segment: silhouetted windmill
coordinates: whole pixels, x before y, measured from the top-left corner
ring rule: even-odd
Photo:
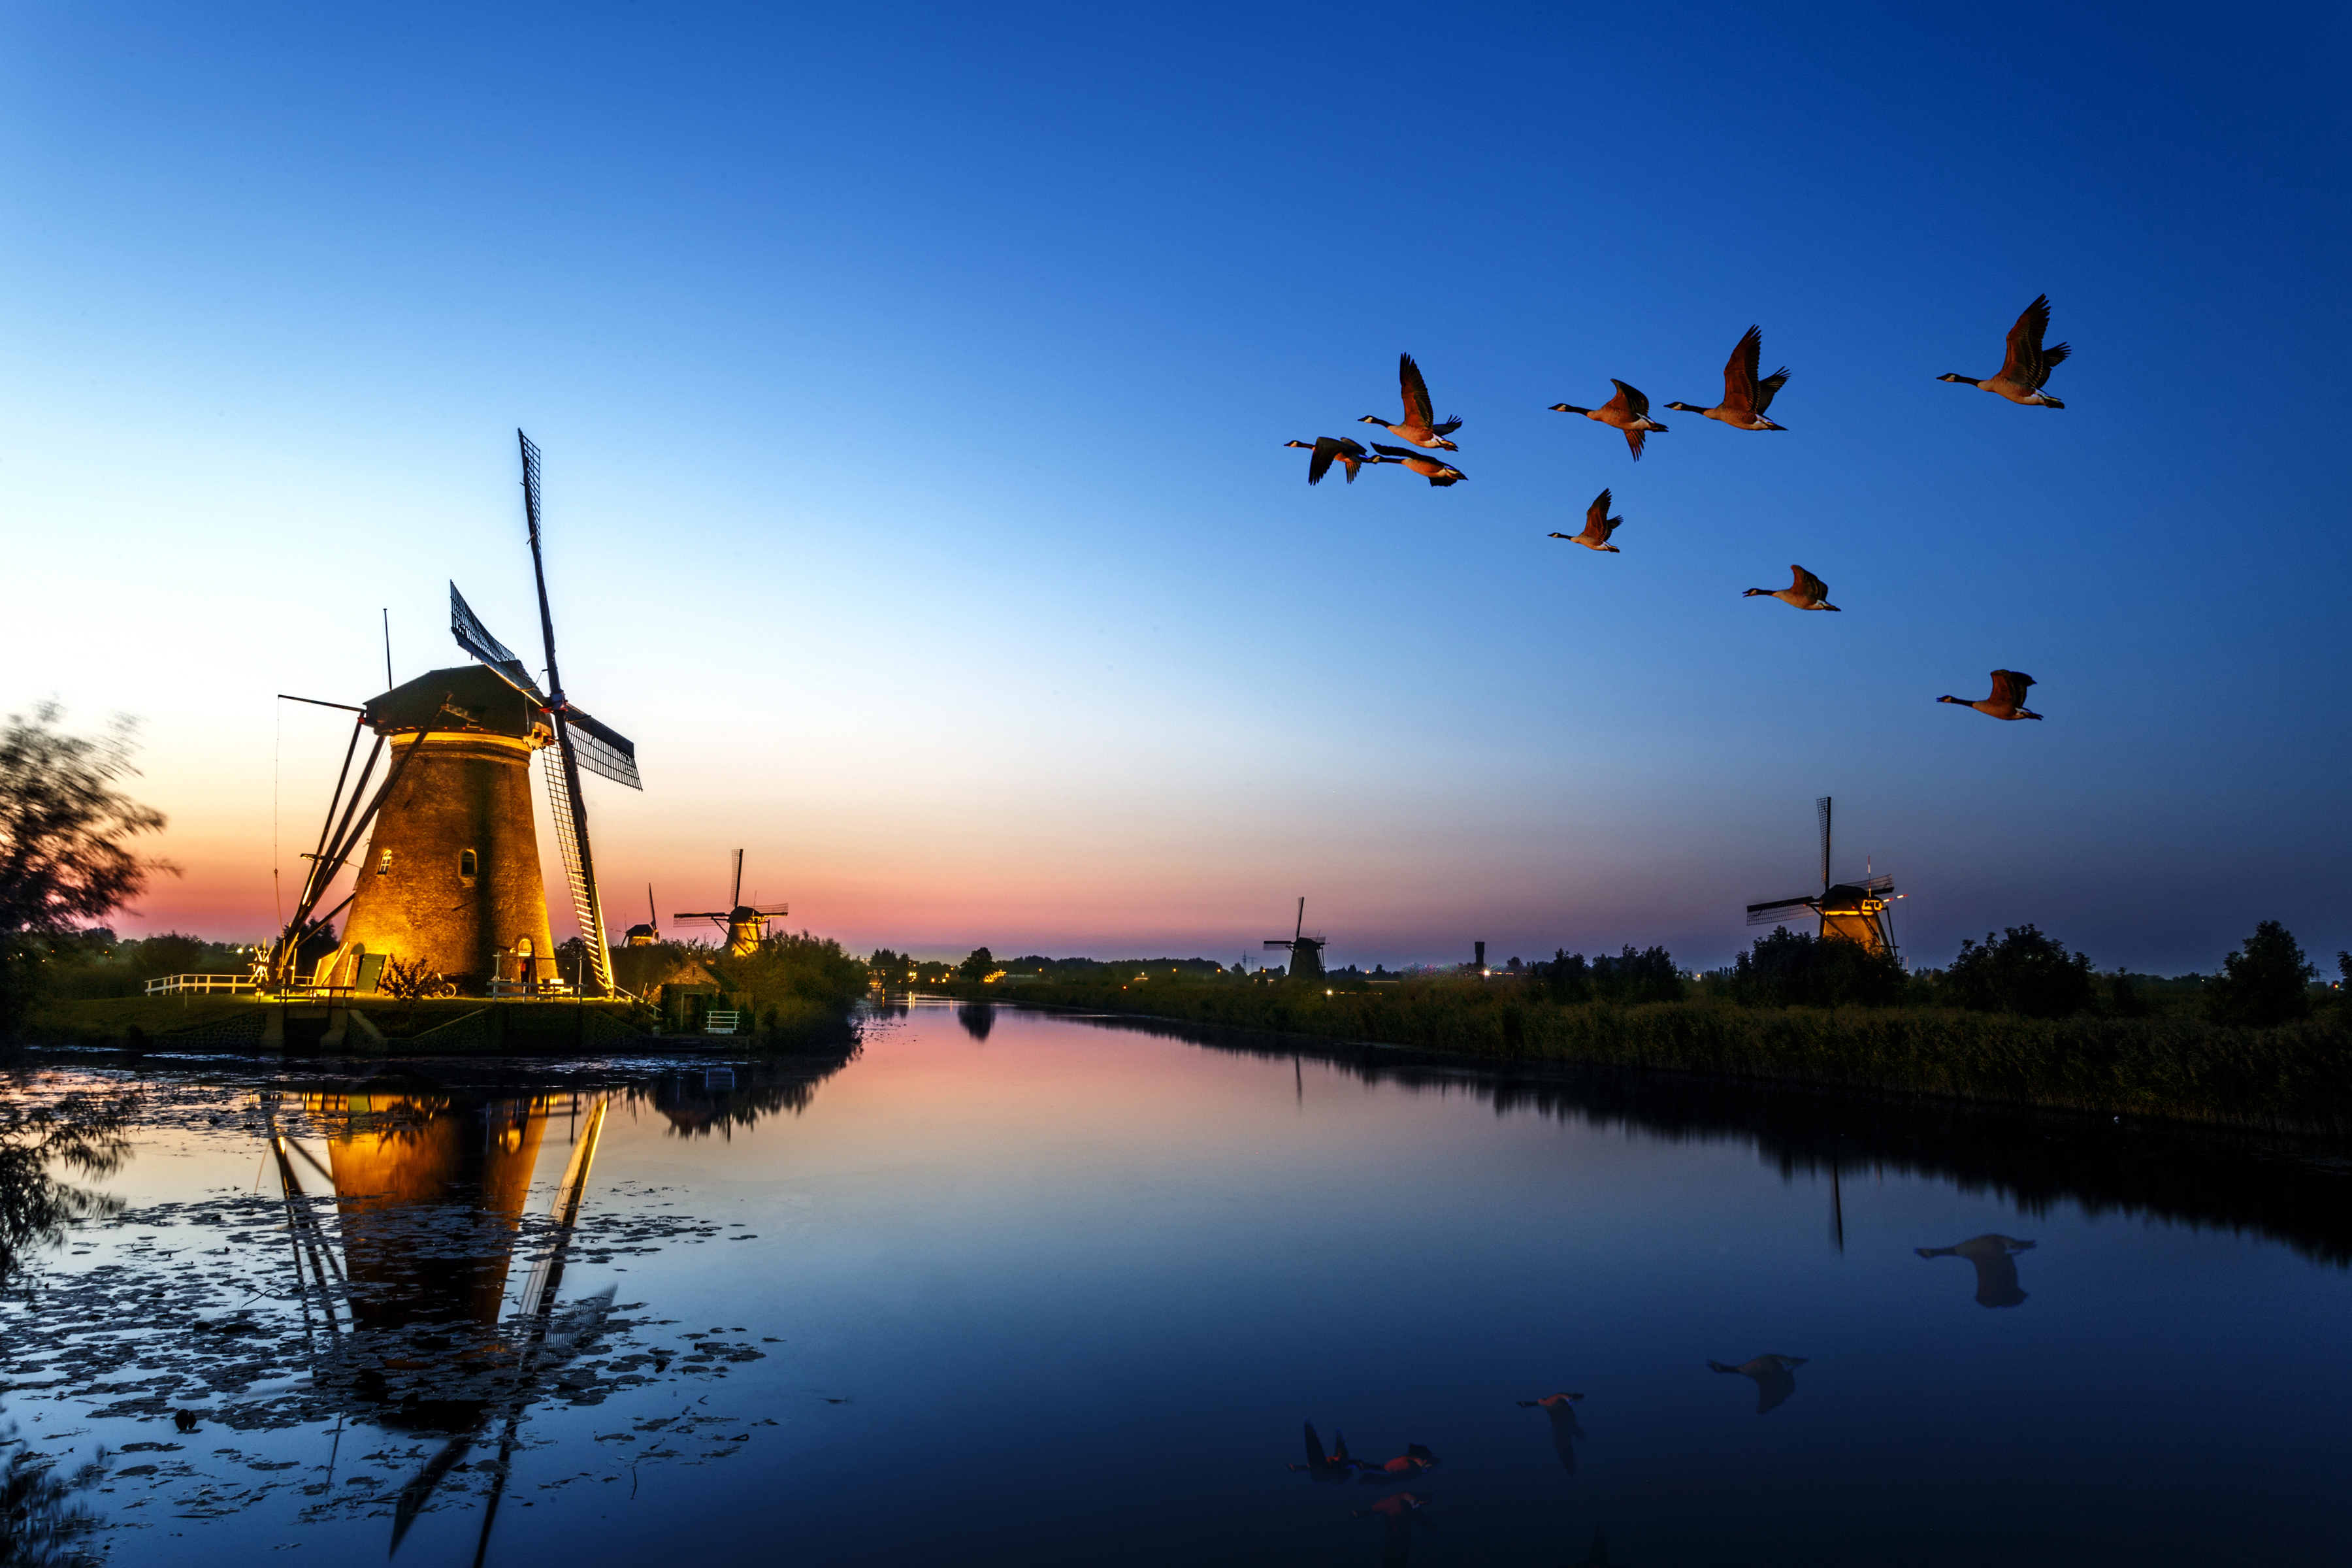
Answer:
[[[1832,797],[1819,797],[1816,802],[1821,846],[1822,893],[1747,906],[1748,925],[1783,924],[1800,910],[1817,914],[1821,939],[1838,938],[1862,943],[1867,950],[1898,955],[1888,915],[1896,895],[1890,874],[1867,875],[1856,883],[1832,883]]]
[[[1327,942],[1323,937],[1305,938],[1303,934],[1303,915],[1305,896],[1299,898],[1297,927],[1292,939],[1267,939],[1264,945],[1267,948],[1286,948],[1292,955],[1287,976],[1293,979],[1320,979],[1325,974],[1320,954]]]
[[[648,906],[648,922],[630,926],[625,935],[625,944],[629,946],[652,946],[661,940],[653,886],[649,882],[647,886]]]
[[[727,929],[729,954],[740,957],[755,952],[766,934],[766,921],[790,913],[788,905],[781,903],[772,906],[745,905],[740,897],[744,851],[739,848],[735,853],[733,887],[729,909],[724,911],[705,911],[674,914],[673,919],[681,921],[709,919]]]

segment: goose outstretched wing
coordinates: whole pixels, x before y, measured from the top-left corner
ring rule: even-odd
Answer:
[[[1401,388],[1405,425],[1433,430],[1433,405],[1423,375],[1412,355],[1401,353],[1400,367]]]
[[[1794,579],[1791,586],[1813,602],[1826,602],[1827,595],[1826,584],[1818,577],[1800,566],[1792,565]]]
[[[1618,390],[1617,395],[1604,407],[1617,408],[1636,417],[1646,417],[1650,410],[1650,401],[1644,394],[1621,380],[1612,377],[1612,383]]]
[[[1330,468],[1340,449],[1334,438],[1322,437],[1317,439],[1313,447],[1307,481],[1312,486],[1319,483]]]
[[[2045,363],[2055,363],[2045,355],[2042,345],[2050,322],[2050,306],[2046,294],[2039,296],[2023,310],[2008,335],[2001,378],[2030,387],[2039,387],[2041,377],[2046,377]]]
[[[1735,346],[1725,368],[1724,408],[1738,413],[1754,413],[1757,407],[1756,395],[1760,366],[1760,326],[1752,325]]]
[[[1612,500],[1612,489],[1604,489],[1588,509],[1585,534],[1598,542],[1606,542],[1623,520],[1607,515]]]

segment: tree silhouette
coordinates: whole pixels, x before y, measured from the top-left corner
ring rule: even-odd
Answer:
[[[2221,971],[2205,987],[2205,1005],[2209,1019],[2217,1023],[2267,1027],[2308,1017],[2313,1007],[2307,986],[2318,974],[2291,934],[2278,921],[2263,921],[2240,949],[2223,959]]]
[[[95,739],[65,733],[58,726],[63,709],[47,701],[0,727],[0,1037],[12,1037],[33,996],[47,941],[110,913],[141,892],[152,871],[178,872],[166,863],[139,858],[128,841],[164,826],[163,815],[118,792],[113,782],[132,772],[132,722],[118,718],[107,735]]]

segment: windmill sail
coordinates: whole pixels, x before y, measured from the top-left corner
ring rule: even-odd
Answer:
[[[452,634],[459,645],[543,710],[555,705],[539,687],[517,656],[491,634],[452,582],[450,585]],[[574,731],[572,741],[581,767],[634,789],[643,790],[632,742],[573,705],[565,703],[565,716]]]
[[[614,985],[587,827],[585,806],[580,785],[580,756],[567,712],[558,668],[551,610],[546,589],[541,538],[540,451],[520,430],[517,431],[524,474],[525,502],[542,626],[548,680],[551,690],[547,703],[558,743],[551,753],[544,753],[551,812],[588,962],[583,983],[593,982],[598,995],[612,995]],[[632,747],[628,773],[635,774]]]
[[[547,700],[519,658],[495,637],[466,602],[453,581],[450,584],[452,636],[465,650],[493,669],[539,706],[547,707]]]
[[[565,715],[572,732],[572,740],[581,765],[604,777],[634,789],[643,790],[632,742],[573,706],[567,706]]]

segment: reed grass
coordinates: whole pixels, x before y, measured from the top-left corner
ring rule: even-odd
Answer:
[[[1274,984],[1025,985],[1003,999],[1519,1061],[1591,1062],[1752,1076],[1993,1102],[2306,1131],[2352,1133],[2352,1036],[2339,1009],[2309,1022],[2272,1028],[2228,1027],[2186,1017],[2039,1019],[1939,1007],[1754,1008],[1710,999],[1625,1005],[1550,1002],[1530,986],[1443,980],[1360,990]],[[957,995],[995,995],[995,987],[957,985]]]

